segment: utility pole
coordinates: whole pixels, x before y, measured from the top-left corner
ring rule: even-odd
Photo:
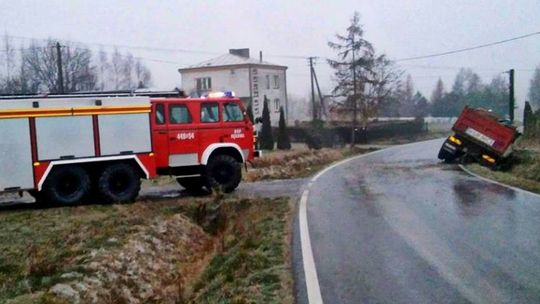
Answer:
[[[63,74],[62,65],[61,50],[61,46],[59,42],[57,42],[56,45],[57,59],[58,79],[57,89],[59,94],[64,94],[64,87]]]
[[[314,123],[317,119],[317,114],[315,98],[314,79],[314,70],[313,66],[314,62],[313,62],[316,57],[309,57],[310,70],[311,88],[312,109],[312,120]]]
[[[514,119],[514,110],[515,106],[514,91],[514,69],[511,69],[508,71],[509,75],[509,117],[511,122],[513,123]]]
[[[352,47],[352,62],[351,66],[353,75],[353,94],[352,98],[353,106],[353,115],[351,139],[351,148],[354,147],[355,143],[356,136],[357,114],[357,89],[356,72],[355,51],[355,44],[354,33],[351,38],[352,40],[351,49]]]

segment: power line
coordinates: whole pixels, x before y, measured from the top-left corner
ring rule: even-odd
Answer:
[[[524,35],[503,40],[495,42],[480,45],[466,48],[449,51],[438,53],[427,55],[397,59],[393,61],[407,61],[423,59],[443,56],[453,54],[469,51],[477,49],[484,48],[509,42],[526,38],[540,34],[540,31],[531,33]]]
[[[210,54],[214,55],[220,53],[199,50],[179,49],[144,46],[129,45],[123,44],[110,44],[95,42],[88,42],[72,40],[60,39],[51,39],[57,41],[56,40],[62,41],[66,43],[80,44],[91,45],[102,47],[122,48],[152,51],[169,52],[193,53],[204,54]],[[19,39],[29,40],[33,40],[50,41],[50,39],[40,38],[21,36],[16,36],[8,35],[8,37]]]
[[[400,66],[405,67],[403,68],[417,69],[440,70],[458,70],[464,68],[469,68],[475,71],[483,71],[488,72],[490,71],[497,72],[501,71],[501,68],[488,68],[484,67],[462,66],[441,66],[435,65],[437,66],[429,65],[419,65],[401,64]],[[535,70],[536,69],[522,68],[518,68],[514,69],[514,70],[522,72],[534,72]]]
[[[122,48],[135,50],[156,51],[160,52],[179,53],[203,54],[210,55],[220,55],[223,53],[216,52],[188,49],[166,48],[158,47],[142,46],[122,44],[110,44],[95,42],[88,42],[71,40],[61,39],[56,39],[66,43],[81,44],[92,45],[100,47],[118,48]],[[281,58],[301,60],[306,60],[309,56],[292,55],[276,54],[267,54],[266,57]],[[31,40],[35,40],[48,41],[52,39],[39,38],[22,36],[15,36],[9,35],[7,36],[16,39]],[[55,39],[52,40],[56,41]]]

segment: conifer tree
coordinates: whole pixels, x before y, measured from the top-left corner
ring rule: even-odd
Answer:
[[[262,125],[260,137],[260,148],[264,150],[273,150],[274,144],[274,140],[272,134],[272,130],[271,126],[270,115],[268,107],[268,101],[265,95],[262,116]]]
[[[277,148],[281,150],[287,150],[291,149],[291,145],[290,140],[288,134],[287,128],[284,115],[283,107],[280,107],[280,111],[279,126],[277,142]]]
[[[250,103],[247,108],[246,111],[249,118],[252,123],[255,123],[253,113],[252,104]]]

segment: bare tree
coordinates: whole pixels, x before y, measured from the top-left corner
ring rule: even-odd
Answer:
[[[83,46],[76,46],[68,43],[62,45],[61,49],[63,81],[63,86],[66,92],[73,92],[116,89],[133,89],[138,86],[143,87],[149,86],[151,82],[151,74],[149,69],[138,59],[128,52],[124,56],[116,49],[110,58],[102,48],[98,53],[97,58],[93,58],[91,51]],[[32,40],[29,45],[21,45],[21,55],[17,56],[18,52],[13,46],[10,36],[6,34],[0,41],[0,92],[6,94],[49,92],[54,93],[58,92],[58,59],[56,41],[50,39],[45,43],[40,43]]]
[[[401,116],[414,116],[414,109],[415,105],[414,96],[415,90],[413,81],[411,75],[407,75],[405,81],[398,94],[400,99],[401,108],[400,113]]]
[[[58,92],[58,78],[57,55],[54,41],[49,40],[45,46],[39,46],[36,42],[32,42],[29,48],[23,53],[22,62],[23,66],[31,84],[39,90],[50,92]],[[61,51],[63,72],[64,76],[64,87],[67,92],[90,91],[94,89],[96,84],[95,67],[91,63],[92,52],[88,49],[76,48],[67,45],[62,47]]]
[[[5,66],[5,76],[6,82],[9,82],[10,80],[13,76],[14,69],[16,65],[15,58],[15,50],[12,45],[12,41],[10,37],[6,34],[5,34],[3,38],[3,45],[4,47],[3,52],[4,54],[3,59]]]
[[[97,65],[98,65],[97,69],[98,73],[97,79],[98,79],[97,89],[102,91],[107,90],[109,86],[106,84],[108,83],[107,79],[110,72],[111,67],[108,61],[107,53],[102,49],[101,48],[98,54]]]
[[[94,90],[97,82],[96,71],[97,68],[91,64],[91,59],[92,55],[90,51],[86,49],[74,48],[67,46],[64,51],[65,55],[65,59],[63,61],[63,66],[65,82],[64,86],[66,91],[67,92],[90,91]]]
[[[111,62],[111,70],[110,68],[111,75],[111,79],[114,86],[115,91],[116,90],[120,89],[121,85],[121,81],[122,61],[122,56],[119,51],[115,49],[112,55]]]
[[[389,60],[385,55],[381,55],[375,58],[368,82],[366,94],[366,105],[362,113],[363,121],[367,121],[368,118],[377,114],[380,105],[387,102],[390,97],[399,87],[401,78],[403,71],[398,68],[393,61]]]
[[[28,71],[29,82],[38,88],[38,90],[53,92],[57,92],[57,84],[58,74],[56,61],[56,57],[52,42],[49,42],[47,46],[43,47],[39,46],[36,41],[32,41],[29,47],[23,52],[22,63],[26,71]]]
[[[142,64],[140,59],[137,59],[135,63],[135,78],[137,82],[137,87],[140,88],[146,88],[150,86],[151,84],[151,74],[148,68],[147,68]]]
[[[121,62],[121,79],[120,84],[121,82],[121,88],[126,89],[133,89],[134,87],[133,80],[133,76],[134,64],[135,64],[133,56],[131,53],[127,53],[127,54],[122,57],[124,57],[122,61]]]

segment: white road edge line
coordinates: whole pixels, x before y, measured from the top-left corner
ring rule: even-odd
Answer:
[[[526,190],[512,186],[493,180],[479,175],[471,171],[460,164],[459,166],[463,171],[472,176],[487,182],[489,183],[496,184],[503,187],[511,189],[517,192],[523,192],[533,196],[540,197],[540,194],[539,194]]]
[[[316,180],[325,173],[336,167],[352,160],[376,154],[396,148],[417,144],[423,142],[434,140],[434,139],[400,145],[392,146],[371,152],[354,156],[351,157],[338,162],[324,169],[318,173],[312,178],[303,192],[300,200],[299,213],[299,224],[301,247],[302,256],[305,280],[308,299],[308,304],[323,304],[318,277],[314,260],[312,248],[309,233],[307,214],[307,201],[309,194],[309,189]]]
[[[308,299],[308,304],[323,304],[317,273],[314,261],[308,228],[307,215],[307,198],[310,192],[306,189],[303,193],[300,202],[299,223],[300,229],[301,247],[305,279]]]

